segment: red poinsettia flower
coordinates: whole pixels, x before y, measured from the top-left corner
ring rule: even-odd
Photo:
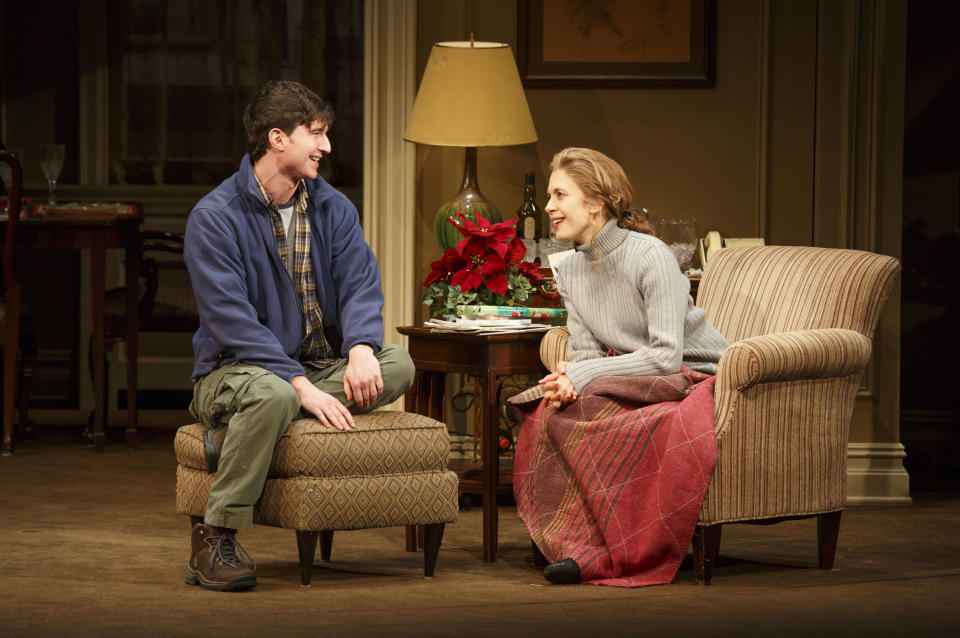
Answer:
[[[441,259],[431,264],[431,272],[422,285],[429,286],[434,283],[445,281],[449,282],[453,274],[464,268],[468,263],[452,248],[446,250]]]
[[[483,215],[477,214],[475,223],[458,210],[459,222],[454,222],[454,216],[448,218],[464,237],[455,247],[446,251],[441,259],[431,264],[431,271],[424,282],[425,287],[440,283],[447,283],[452,287],[459,287],[464,294],[474,292],[473,297],[486,303],[521,303],[529,292],[529,288],[518,287],[516,291],[511,289],[508,277],[515,277],[519,272],[530,284],[542,279],[538,264],[522,261],[526,253],[526,246],[523,240],[517,237],[515,227],[517,219],[491,224]],[[431,303],[434,314],[452,310],[450,295],[443,299],[435,296],[425,296],[425,303]],[[522,295],[517,291],[526,291]]]
[[[478,213],[475,215],[477,223],[471,221],[460,211],[456,213],[462,221],[456,228],[466,237],[459,242],[455,248],[462,257],[468,258],[465,253],[474,254],[491,250],[502,258],[506,256],[508,243],[515,237],[516,232],[514,226],[518,220],[514,219],[492,224],[484,217]],[[452,218],[447,219],[453,223]]]
[[[492,224],[485,217],[479,213],[475,213],[476,223],[472,222],[460,210],[455,212],[461,219],[461,224],[457,226],[458,230],[463,234],[468,236],[478,234],[494,236],[498,241],[509,242],[515,235],[515,231],[514,227],[519,219],[515,218],[504,221]]]
[[[486,276],[484,280],[486,287],[496,294],[506,295],[508,291],[508,281],[503,271],[500,271],[487,276]]]
[[[467,259],[465,267],[453,275],[450,281],[451,285],[460,286],[465,293],[484,286],[494,292],[500,294],[505,294],[507,289],[507,282],[503,272],[506,267],[506,262],[497,254],[487,254],[483,252],[477,252]]]
[[[535,282],[542,279],[542,275],[540,272],[538,264],[533,262],[522,262],[518,264],[518,268],[521,274],[531,282]]]
[[[514,237],[507,245],[507,253],[505,258],[508,263],[515,264],[521,263],[526,253],[526,246],[520,237]]]

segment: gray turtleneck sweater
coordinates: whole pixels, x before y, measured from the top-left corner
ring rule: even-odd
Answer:
[[[569,343],[567,375],[579,393],[590,381],[603,376],[633,376],[669,374],[678,371],[682,363],[692,369],[711,374],[716,372],[716,362],[729,343],[705,318],[705,310],[695,306],[689,292],[689,281],[681,272],[671,250],[655,237],[619,228],[611,218],[590,242],[577,247],[577,253],[561,262],[556,268],[556,282],[568,312]],[[606,356],[609,348],[621,356]]]

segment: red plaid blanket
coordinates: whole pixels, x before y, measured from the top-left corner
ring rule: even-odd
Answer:
[[[517,442],[514,463],[514,491],[520,518],[543,554],[552,562],[572,557],[581,568],[581,582],[626,587],[671,583],[690,544],[702,502],[718,453],[714,433],[713,388],[715,378],[683,368],[679,373],[656,377],[604,377],[586,385],[578,400],[560,411],[543,405],[540,386],[509,399],[524,421]]]

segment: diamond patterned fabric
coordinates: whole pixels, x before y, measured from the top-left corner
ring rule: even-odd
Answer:
[[[254,509],[254,523],[302,531],[340,530],[456,522],[458,513],[456,473],[447,471],[373,477],[317,478],[310,477],[267,479],[263,494]],[[177,485],[176,500],[178,513],[203,517],[213,475],[181,465],[177,469]]]
[[[340,432],[324,426],[314,419],[301,419],[293,422],[278,443],[264,491],[254,510],[254,523],[304,531],[339,530],[454,522],[458,519],[458,480],[456,474],[447,470],[449,439],[445,424],[416,414],[391,411],[378,411],[363,415],[355,415],[356,428],[349,432]],[[199,423],[179,428],[174,445],[178,462],[176,500],[178,513],[203,516],[213,476],[204,470],[202,437],[205,428]]]
[[[270,478],[307,476],[324,477],[368,476],[446,470],[449,453],[449,438],[445,425],[431,418],[406,412],[376,411],[368,414],[355,415],[355,428],[349,432],[341,432],[323,425],[315,419],[301,419],[293,421],[277,445],[269,473]],[[204,468],[202,437],[205,428],[201,423],[181,427],[175,440],[176,457],[180,465],[200,470]]]

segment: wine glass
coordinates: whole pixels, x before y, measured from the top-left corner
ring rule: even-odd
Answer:
[[[63,166],[65,154],[65,148],[63,144],[43,144],[39,146],[40,156],[40,165],[48,181],[49,193],[48,204],[54,205],[57,203],[55,193],[56,181]]]

